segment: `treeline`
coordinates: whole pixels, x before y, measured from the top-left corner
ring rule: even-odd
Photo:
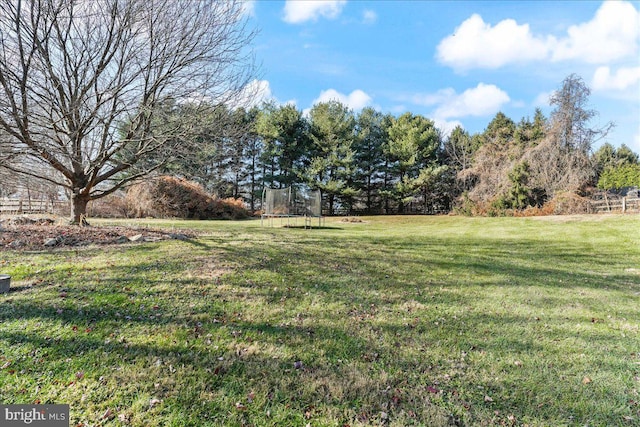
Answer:
[[[176,141],[167,151],[154,154],[167,158],[159,173],[177,175],[196,182],[218,197],[243,199],[252,211],[259,211],[263,187],[279,188],[302,184],[322,191],[325,214],[447,213],[453,210],[473,214],[498,214],[510,211],[543,207],[563,195],[586,196],[598,186],[609,189],[640,184],[634,177],[633,171],[640,167],[637,154],[624,145],[617,149],[607,143],[593,153],[593,144],[605,136],[612,125],[596,128],[590,127],[591,119],[598,113],[588,108],[589,90],[580,77],[571,74],[549,100],[554,109],[548,118],[538,108],[532,116],[516,121],[498,112],[483,132],[472,135],[458,126],[445,138],[431,119],[409,112],[397,117],[367,107],[357,114],[338,101],[318,103],[305,115],[294,106],[267,104],[248,110],[217,106],[196,115],[188,104],[168,106],[156,126],[169,126],[173,123],[189,123],[190,135]]]

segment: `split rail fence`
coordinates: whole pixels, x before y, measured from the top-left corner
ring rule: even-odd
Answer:
[[[591,202],[591,206],[594,213],[615,212],[620,212],[624,213],[629,212],[640,212],[640,198],[634,198],[622,197],[624,198],[608,199],[604,199]]]
[[[16,199],[0,198],[0,214],[10,215],[17,214],[52,214],[61,212],[68,208],[68,202],[64,201],[56,201],[41,199],[37,200],[31,199]]]

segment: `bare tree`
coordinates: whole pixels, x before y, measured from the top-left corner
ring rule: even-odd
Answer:
[[[591,122],[599,113],[595,110],[589,109],[589,102],[590,90],[579,75],[571,74],[565,78],[560,89],[551,96],[550,102],[555,108],[551,115],[546,138],[538,145],[529,150],[524,159],[530,164],[532,172],[532,180],[545,191],[548,197],[553,197],[556,193],[564,191],[577,192],[594,179],[597,171],[591,156],[591,151],[594,143],[605,137],[614,126],[613,122],[608,122],[604,126],[597,128],[591,126]]]
[[[564,79],[561,88],[553,93],[550,98],[550,105],[556,106],[551,116],[551,130],[552,136],[560,147],[569,151],[576,150],[588,154],[595,142],[606,136],[613,127],[613,123],[609,122],[600,128],[594,128],[589,126],[592,119],[599,115],[596,110],[589,109],[588,101],[591,92],[581,77],[575,74],[571,74]]]
[[[149,173],[159,166],[163,159],[155,155],[156,162],[142,162],[149,154],[167,147],[189,131],[187,123],[171,123],[157,126],[167,105],[188,102],[210,105],[237,98],[252,77],[253,69],[247,49],[254,35],[247,27],[241,0],[217,1],[163,0],[0,0],[0,127],[6,134],[1,143],[0,162],[7,170],[62,185],[70,193],[72,222],[80,222],[90,200],[102,197]],[[41,168],[25,167],[33,164],[46,166],[51,173],[40,174]],[[146,167],[133,167],[140,163]]]

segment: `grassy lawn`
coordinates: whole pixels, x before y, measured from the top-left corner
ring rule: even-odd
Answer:
[[[73,425],[189,426],[222,425],[282,426],[445,425],[494,426],[640,426],[640,216],[612,216],[532,218],[372,217],[361,223],[345,223],[329,218],[324,229],[262,228],[259,221],[229,222],[142,222],[146,225],[195,228],[203,234],[196,239],[46,252],[0,252],[0,273],[12,275],[12,293],[0,295],[0,403],[69,403]]]

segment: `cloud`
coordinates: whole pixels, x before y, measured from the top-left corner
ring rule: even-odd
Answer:
[[[248,109],[266,102],[272,101],[278,103],[277,99],[272,94],[269,81],[265,80],[252,80],[243,88],[241,92],[226,104],[231,108],[239,108],[243,107]]]
[[[346,95],[339,92],[334,89],[329,89],[321,92],[318,98],[313,101],[312,105],[323,102],[338,101],[355,111],[359,111],[365,107],[371,105],[373,100],[371,96],[359,89],[352,91],[350,94]]]
[[[457,120],[449,121],[444,120],[436,118],[437,119],[433,119],[435,126],[441,131],[443,138],[448,138],[451,133],[457,126],[464,128],[461,122]]]
[[[572,59],[582,60],[588,63],[602,64],[622,58],[637,58],[638,52],[638,41],[640,37],[640,13],[630,2],[606,1],[598,10],[593,19],[585,23],[572,26],[567,30],[568,36],[563,39],[559,40],[553,51],[552,59],[556,61]]]
[[[375,11],[366,9],[368,10],[363,10],[363,18],[362,22],[365,24],[369,25],[374,24],[377,20],[377,14]]]
[[[532,33],[528,24],[518,24],[514,19],[506,19],[493,26],[485,22],[480,15],[474,14],[457,27],[454,33],[441,40],[436,49],[436,57],[439,62],[458,70],[467,70],[476,68],[495,69],[509,64],[539,61],[561,61],[574,60],[594,64],[605,64],[615,60],[636,59],[638,55],[638,46],[640,38],[640,13],[631,2],[621,1],[605,1],[591,20],[569,27],[565,35],[558,37],[551,35],[537,35]]]
[[[434,117],[440,120],[470,116],[487,116],[498,112],[503,105],[511,100],[507,93],[496,86],[479,83],[475,88],[467,89],[462,94],[457,94],[451,90],[447,90],[450,96],[443,100],[433,114]]]
[[[255,0],[242,0],[241,6],[244,15],[252,17],[255,17]]]
[[[453,34],[442,40],[437,47],[436,58],[442,63],[457,69],[486,68],[498,68],[512,62],[522,62],[545,58],[548,54],[548,42],[532,35],[528,24],[519,25],[515,20],[509,19],[501,21],[495,26],[485,23],[480,15],[474,14],[460,25]]]
[[[595,72],[592,81],[592,86],[594,90],[626,90],[640,81],[640,66],[636,67],[625,67],[619,68],[612,76],[610,67],[606,66],[600,66]]]
[[[316,21],[320,16],[328,19],[334,19],[339,16],[346,4],[346,0],[329,0],[305,1],[287,0],[285,4],[283,20],[288,23],[297,24],[309,21]]]

